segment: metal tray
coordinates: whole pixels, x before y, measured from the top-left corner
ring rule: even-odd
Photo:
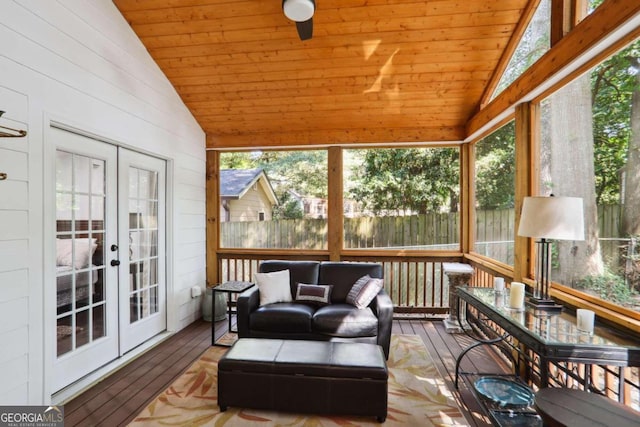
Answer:
[[[497,405],[502,408],[523,408],[533,405],[534,401],[534,393],[529,387],[512,379],[500,377],[487,376],[477,379],[474,383],[474,387],[477,393],[483,398]]]

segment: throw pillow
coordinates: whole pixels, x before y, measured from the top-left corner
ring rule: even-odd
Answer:
[[[266,273],[255,273],[255,281],[260,293],[260,306],[278,302],[291,302],[292,298],[290,284],[290,274],[289,270],[283,270],[279,271]]]
[[[56,239],[56,261],[57,266],[73,266],[77,269],[86,268],[89,264],[94,253],[97,247],[97,239],[81,238],[74,239]]]
[[[383,287],[383,280],[378,278],[372,278],[368,275],[365,275],[355,282],[346,298],[346,302],[357,307],[359,309],[364,309],[371,303]]]
[[[328,285],[313,285],[301,283],[298,283],[296,292],[295,301],[309,304],[326,305],[330,304],[330,298],[332,286]]]

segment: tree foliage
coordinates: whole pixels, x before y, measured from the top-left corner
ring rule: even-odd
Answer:
[[[291,191],[304,196],[327,198],[327,152],[323,150],[315,150],[313,151],[266,151],[222,153],[220,157],[220,169],[241,169],[262,168],[270,181],[281,205],[274,207],[273,213],[275,218],[290,219],[301,218],[303,214],[302,209],[297,201],[290,195]]]
[[[304,212],[298,201],[294,198],[290,192],[284,192],[279,198],[279,205],[274,207],[272,213],[274,219],[300,219],[304,217]]]
[[[591,82],[593,107],[594,153],[596,199],[598,204],[611,204],[620,202],[621,188],[621,172],[627,161],[627,150],[631,133],[630,123],[633,91],[637,90],[638,82],[637,78],[638,68],[637,61],[640,56],[640,41],[635,43],[597,66],[591,73]]]
[[[510,208],[514,207],[515,187],[515,122],[512,121],[481,140],[476,145],[476,201],[479,209],[489,210]]]
[[[452,148],[409,148],[405,149],[380,149],[356,150],[355,157],[361,159],[351,168],[351,187],[348,191],[348,197],[361,203],[364,210],[369,210],[376,214],[393,214],[400,215],[414,213],[438,212],[444,210],[456,211],[458,207],[459,187],[459,150]]]

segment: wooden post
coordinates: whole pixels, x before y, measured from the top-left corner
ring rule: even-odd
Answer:
[[[588,0],[552,0],[551,4],[550,46],[553,47],[565,36],[583,19],[588,15]]]
[[[344,211],[343,204],[343,160],[341,147],[329,147],[328,152],[328,220],[328,241],[329,259],[332,261],[340,261],[343,244]]]
[[[514,252],[515,256],[514,263],[514,280],[519,281],[531,275],[535,266],[532,264],[533,242],[526,238],[517,235],[523,201],[525,197],[537,194],[538,190],[539,168],[539,104],[523,103],[516,106],[515,121],[515,136],[516,140],[515,155],[516,170],[515,177],[515,233]]]
[[[219,219],[220,211],[219,190],[220,186],[219,179],[219,155],[218,151],[210,150],[206,152],[206,215],[207,219],[206,228],[206,268],[207,284],[212,285],[219,282],[219,272],[217,252],[219,248]]]
[[[460,216],[461,228],[460,243],[462,254],[468,254],[473,248],[475,236],[475,208],[475,192],[473,191],[475,179],[474,166],[475,145],[471,144],[463,144],[460,148],[460,162],[461,168],[460,172],[461,176],[460,189]]]

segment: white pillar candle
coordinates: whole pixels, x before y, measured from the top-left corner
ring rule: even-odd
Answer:
[[[504,283],[504,278],[500,277],[496,277],[495,279],[494,277],[494,290],[499,293],[504,291],[505,286]]]
[[[594,331],[594,326],[595,314],[593,311],[585,309],[576,309],[577,321],[577,329],[581,332],[592,334]]]
[[[510,288],[510,301],[509,306],[513,309],[522,309],[524,305],[525,287],[524,283],[516,282],[512,282]]]

